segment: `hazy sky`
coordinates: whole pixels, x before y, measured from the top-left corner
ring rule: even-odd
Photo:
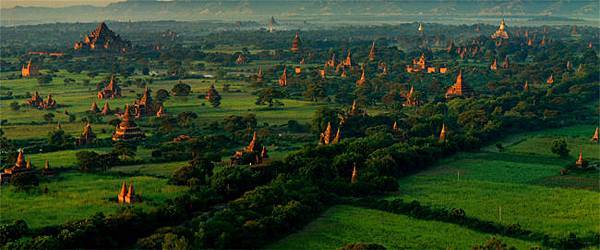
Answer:
[[[124,0],[0,0],[0,8],[11,8],[17,6],[32,6],[55,7],[60,7],[76,5],[88,5],[101,6],[105,6],[113,2],[126,1]]]

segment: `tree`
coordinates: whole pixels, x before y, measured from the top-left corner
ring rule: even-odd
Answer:
[[[17,102],[11,102],[10,105],[11,110],[15,111],[19,111],[20,107],[19,103]]]
[[[119,141],[114,144],[113,147],[112,153],[117,154],[115,155],[120,155],[122,159],[126,159],[135,157],[137,149],[137,144],[127,142]]]
[[[208,89],[205,99],[209,102],[210,102],[213,107],[219,107],[221,103],[220,100],[221,100],[221,96],[220,95],[215,88],[214,85],[210,85],[212,86]]]
[[[567,143],[565,139],[556,139],[558,140],[554,140],[552,143],[551,149],[552,153],[556,154],[563,158],[568,156],[569,155],[569,151]]]
[[[257,99],[255,103],[257,105],[268,105],[268,107],[279,106],[283,106],[283,103],[275,99],[278,98],[283,98],[284,96],[283,92],[277,89],[271,88],[273,87],[267,87],[269,88],[264,88],[257,91],[253,94],[257,95]]]
[[[190,94],[191,90],[191,86],[180,82],[181,83],[176,84],[172,89],[174,96],[187,96]]]
[[[43,115],[43,118],[46,122],[51,123],[53,120],[55,116],[53,113],[47,113]]]
[[[316,83],[312,83],[308,84],[307,89],[304,93],[304,97],[309,100],[314,102],[318,101],[318,99],[325,97],[326,97],[326,95],[324,87],[318,82]]]
[[[516,249],[516,248],[511,246],[507,246],[507,244],[498,239],[494,237],[493,237],[485,242],[485,243],[486,244],[473,246],[471,249],[474,250],[509,250]]]
[[[168,91],[164,89],[159,89],[155,94],[155,99],[158,103],[162,103],[167,100],[170,95]]]
[[[372,243],[351,243],[349,244],[348,244],[339,249],[340,250],[385,250],[387,249],[383,246],[378,244]]]
[[[48,134],[48,144],[52,146],[59,147],[63,147],[71,144],[71,136],[65,133],[65,131],[61,129],[57,129],[59,130],[50,131]]]
[[[196,113],[187,111],[183,112],[182,112],[177,115],[177,121],[179,125],[179,126],[187,128],[191,126],[194,119],[195,119],[198,117]]]

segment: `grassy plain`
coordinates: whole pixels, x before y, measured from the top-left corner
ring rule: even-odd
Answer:
[[[0,189],[0,223],[7,223],[17,219],[24,219],[30,227],[37,228],[45,226],[60,224],[69,221],[85,218],[99,212],[107,214],[113,213],[119,210],[121,206],[115,200],[123,181],[133,182],[137,194],[141,194],[143,201],[135,206],[144,209],[148,209],[171,198],[184,191],[185,187],[166,185],[167,180],[147,176],[121,177],[114,175],[102,175],[87,173],[66,173],[56,177],[51,181],[41,183],[39,189],[28,192],[14,190],[10,187]],[[48,194],[42,191],[46,186],[48,190]]]
[[[337,249],[349,243],[361,242],[370,243],[377,243],[383,245],[388,249],[467,249],[476,244],[481,244],[493,236],[460,227],[456,225],[447,223],[414,219],[403,215],[394,214],[381,211],[349,206],[334,206],[323,213],[320,217],[309,224],[300,232],[292,234],[274,244],[264,247],[268,249]],[[497,237],[504,242],[519,249],[525,249],[537,245],[535,243],[504,237]]]
[[[498,150],[493,146],[488,147],[479,153],[463,153],[441,162],[435,167],[412,176],[400,180],[400,194],[393,196],[409,200],[417,200],[423,203],[441,207],[455,207],[464,209],[468,215],[505,224],[518,223],[525,228],[564,237],[569,232],[581,233],[600,232],[597,222],[600,218],[600,213],[597,208],[600,204],[600,196],[596,172],[584,174],[572,173],[564,176],[560,176],[560,169],[574,163],[575,157],[579,153],[573,149],[582,148],[587,159],[597,159],[600,148],[599,144],[591,144],[589,140],[595,128],[594,126],[576,126],[559,129],[553,129],[512,136],[501,141],[505,148],[502,152],[489,152]],[[556,138],[566,138],[571,150],[571,157],[567,159],[560,158],[550,152],[551,141]]]

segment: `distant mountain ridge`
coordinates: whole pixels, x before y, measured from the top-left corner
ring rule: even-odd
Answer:
[[[0,22],[4,25],[32,24],[54,22],[93,22],[103,20],[137,21],[168,20],[186,21],[219,19],[240,20],[264,20],[268,17],[272,16],[296,19],[315,17],[326,18],[346,18],[354,16],[386,16],[409,15],[428,17],[429,16],[470,16],[474,17],[483,16],[558,16],[563,17],[597,19],[600,10],[598,2],[594,0],[567,0],[549,1],[517,0],[502,1],[490,0],[452,0],[448,1],[436,0],[421,1],[415,0],[377,0],[371,1],[349,0],[314,0],[292,1],[257,0],[179,0],[169,1],[147,0],[129,0],[125,2],[113,3],[105,7],[83,6],[73,6],[61,8],[33,7],[18,7],[7,9],[0,9]]]

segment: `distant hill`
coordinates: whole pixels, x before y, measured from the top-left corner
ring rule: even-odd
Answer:
[[[0,10],[0,21],[2,25],[32,24],[54,22],[92,22],[104,20],[136,21],[169,20],[183,21],[225,19],[234,20],[266,20],[271,16],[288,19],[333,19],[342,20],[360,16],[392,17],[397,16],[414,16],[424,20],[431,17],[447,16],[452,17],[530,17],[541,16],[598,19],[599,6],[596,0],[559,0],[555,1],[511,0],[507,1],[487,0],[451,0],[447,1],[437,0],[422,1],[414,0],[376,0],[372,1],[350,0],[314,0],[292,1],[257,0],[216,0],[212,1],[200,0],[184,0],[164,1],[142,0],[129,0],[125,2],[114,3],[105,7],[77,6],[58,8],[36,7],[18,7]]]

